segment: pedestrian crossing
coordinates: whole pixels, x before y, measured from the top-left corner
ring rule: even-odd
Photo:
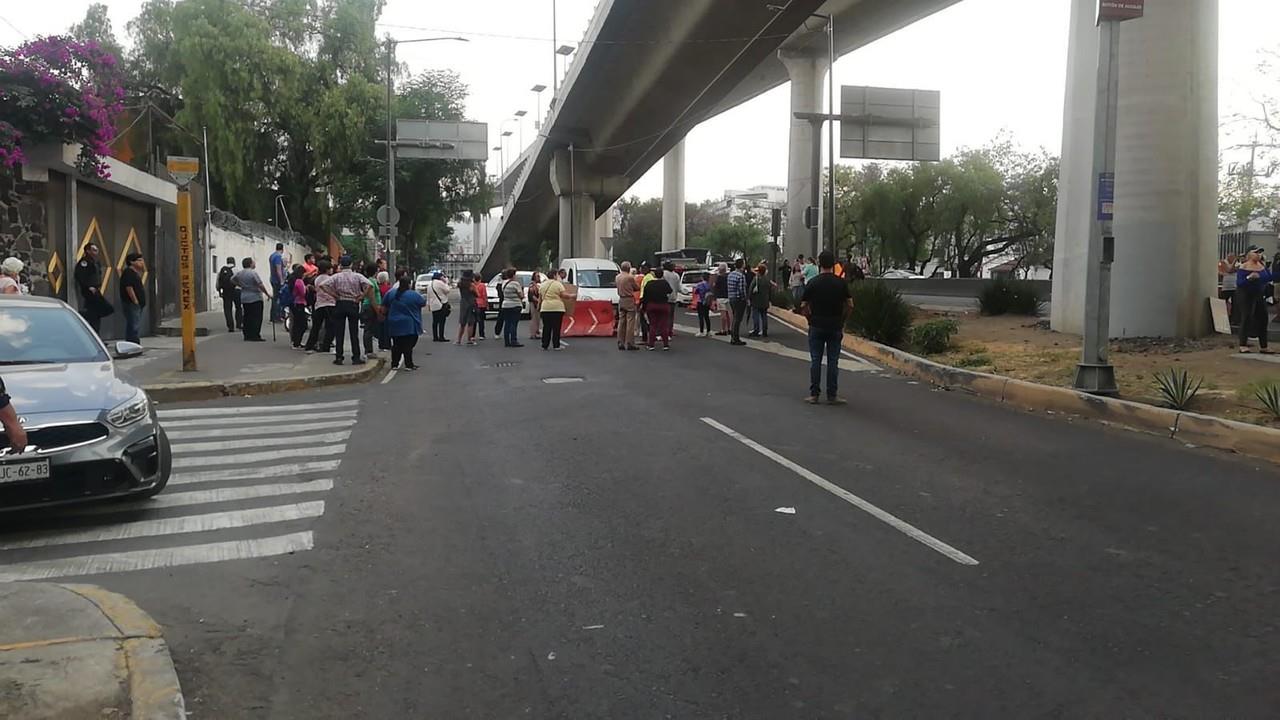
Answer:
[[[159,417],[172,443],[174,472],[164,493],[149,500],[110,501],[25,513],[18,517],[0,516],[0,581],[42,580],[171,567],[290,554],[313,548],[312,524],[325,512],[325,495],[332,490],[359,413],[359,399],[327,403],[263,404],[159,410]]]

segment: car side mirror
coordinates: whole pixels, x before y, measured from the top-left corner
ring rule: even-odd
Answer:
[[[125,341],[117,341],[114,345],[113,355],[114,359],[127,359],[137,357],[143,354],[144,350],[143,346],[136,343]]]

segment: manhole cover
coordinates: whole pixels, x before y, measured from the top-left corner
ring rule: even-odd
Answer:
[[[585,378],[579,377],[550,377],[546,378],[543,378],[542,382],[549,384],[562,384],[583,382]]]

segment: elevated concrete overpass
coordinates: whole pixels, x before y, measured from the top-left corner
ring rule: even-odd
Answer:
[[[793,73],[805,74],[800,95],[811,95],[799,109],[818,109],[827,65],[824,22],[810,16],[814,11],[835,14],[837,52],[843,54],[871,42],[958,0],[779,0],[772,6],[766,1],[687,0],[677,3],[655,3],[642,0],[601,0],[538,137],[503,176],[505,212],[483,265],[487,273],[513,261],[522,265],[534,262],[543,243],[552,239],[560,256],[608,254],[595,238],[594,221],[661,158],[678,145],[695,125],[791,79]],[[792,143],[804,142],[804,188],[808,188],[808,123],[798,139],[794,127]],[[807,189],[794,190],[788,194],[807,197]]]

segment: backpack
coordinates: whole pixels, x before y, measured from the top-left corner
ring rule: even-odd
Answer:
[[[216,289],[223,292],[229,292],[235,289],[232,281],[233,269],[229,266],[224,266],[220,270],[218,275]]]

